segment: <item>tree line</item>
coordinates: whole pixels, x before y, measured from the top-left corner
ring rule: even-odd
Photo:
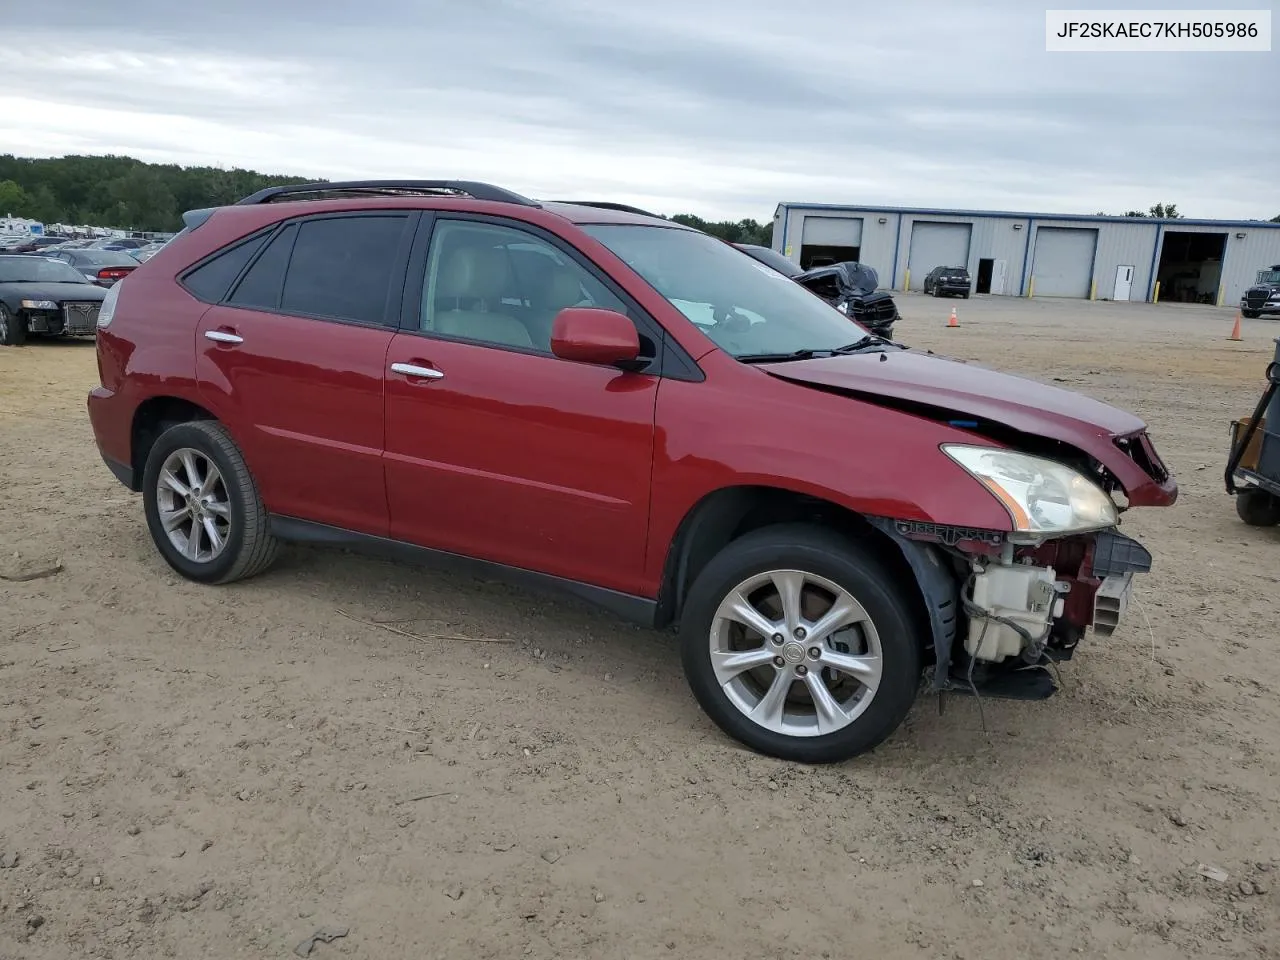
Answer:
[[[155,164],[124,156],[69,156],[57,158],[24,158],[0,154],[0,215],[30,218],[47,224],[88,225],[138,231],[172,232],[181,228],[181,214],[187,210],[229,204],[263,188],[294,183],[311,182],[313,178],[266,174],[240,168],[184,167],[174,164]],[[711,222],[688,213],[668,218],[734,242],[770,244],[773,226],[750,220]]]
[[[251,170],[154,164],[123,156],[70,156],[37,160],[0,154],[0,214],[35,219],[47,224],[88,225],[140,231],[174,231],[181,228],[181,216],[186,210],[231,203],[266,186],[303,182],[308,178],[266,175]]]
[[[184,167],[174,164],[155,164],[124,156],[68,156],[57,158],[24,158],[0,154],[0,216],[24,217],[47,223],[100,226],[127,230],[163,232],[180,230],[183,211],[228,204],[266,187],[306,182],[311,178],[266,174],[240,168]],[[771,245],[772,222],[760,223],[753,219],[710,221],[686,212],[666,218],[699,229],[730,242]],[[1147,211],[1127,211],[1126,216],[1181,218],[1175,204],[1156,204]]]

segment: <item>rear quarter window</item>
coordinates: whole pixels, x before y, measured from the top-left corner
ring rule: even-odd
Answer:
[[[269,235],[265,233],[237,243],[217,253],[213,257],[183,276],[181,283],[198,299],[215,304],[225,297],[231,285],[264,243]]]
[[[227,301],[233,305],[252,308],[278,309],[285,275],[297,233],[296,225],[290,225],[277,233],[237,285]]]

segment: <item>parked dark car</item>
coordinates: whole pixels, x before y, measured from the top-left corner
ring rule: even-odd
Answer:
[[[31,255],[0,255],[0,346],[21,346],[30,334],[54,336],[95,334],[100,306],[107,292],[89,281],[73,267],[59,261]]]
[[[46,248],[60,245],[66,242],[69,238],[60,236],[48,235],[41,235],[32,237],[17,245],[8,248],[6,252],[15,253],[24,253],[40,251]]]
[[[122,251],[130,252],[146,245],[149,241],[137,238],[104,237],[94,239],[85,245],[87,249]]]
[[[102,287],[110,287],[123,278],[139,266],[139,261],[125,252],[96,249],[60,249],[47,252],[47,256],[63,261],[80,271],[86,278]]]
[[[828,266],[814,268],[797,277],[795,281],[815,293],[875,335],[890,339],[899,316],[895,300],[889,292],[878,290],[878,274],[872,267],[856,262],[843,262]]]
[[[805,273],[804,268],[780,252],[761,245],[734,243],[735,247],[751,256],[758,261],[792,279],[796,279]]]
[[[938,266],[927,274],[923,283],[923,293],[933,295],[934,297],[958,295],[965,299],[969,298],[972,286],[970,275],[965,267]]]
[[[780,252],[759,245],[733,244],[737,248],[815,293],[875,335],[891,340],[895,323],[900,318],[895,301],[889,292],[877,290],[878,274],[874,269],[864,264],[850,261],[804,270]]]
[[[185,214],[186,230],[106,295],[96,335],[99,382],[88,394],[88,415],[105,466],[136,493],[156,550],[177,574],[201,584],[226,584],[264,572],[288,540],[371,550],[566,592],[654,628],[677,626],[685,676],[698,703],[724,731],[757,750],[804,763],[839,761],[880,744],[908,715],[927,667],[934,688],[1044,699],[1056,690],[1048,666],[1071,657],[1091,624],[1101,636],[1113,631],[1151,554],[1118,529],[1123,509],[1173,504],[1178,490],[1137,417],[1082,395],[872,337],[827,303],[703,231],[630,211],[530,199],[493,185],[458,181],[365,182],[270,187],[231,206]]]

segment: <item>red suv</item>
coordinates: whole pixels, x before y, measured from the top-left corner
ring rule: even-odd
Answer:
[[[1122,509],[1173,504],[1178,490],[1136,417],[1088,398],[878,339],[804,288],[712,236],[615,204],[537,202],[486,184],[447,181],[372,182],[271,187],[230,207],[187,213],[183,232],[108,293],[98,321],[100,382],[87,401],[98,446],[113,474],[142,496],[147,524],[164,560],[188,579],[219,585],[263,572],[284,540],[336,544],[503,573],[529,585],[559,588],[652,627],[678,626],[688,684],[705,711],[728,734],[761,752],[809,763],[842,760],[877,745],[901,723],[920,689],[1039,699],[1055,691],[1046,666],[1071,656],[1087,627],[1109,635],[1126,607],[1133,574],[1150,569],[1150,554],[1116,529]]]

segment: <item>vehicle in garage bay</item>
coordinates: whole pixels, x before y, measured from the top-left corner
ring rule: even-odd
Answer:
[[[91,336],[96,334],[98,311],[107,293],[65,263],[32,255],[0,255],[0,346],[22,346],[31,334],[46,336]]]
[[[530,199],[489,184],[451,181],[368,181],[271,187],[228,207],[187,213],[183,232],[107,294],[98,322],[99,383],[87,397],[93,434],[107,468],[141,499],[155,549],[176,572],[197,583],[228,584],[266,571],[286,541],[339,545],[493,575],[589,600],[650,628],[677,628],[685,676],[700,706],[726,733],[759,751],[802,762],[839,761],[875,747],[901,724],[927,674],[932,691],[1043,698],[1056,690],[1047,666],[1072,657],[1087,629],[1112,634],[1151,555],[1118,529],[1125,509],[1173,504],[1178,489],[1138,417],[1078,394],[905,347],[867,333],[830,305],[704,232],[631,210]]]

